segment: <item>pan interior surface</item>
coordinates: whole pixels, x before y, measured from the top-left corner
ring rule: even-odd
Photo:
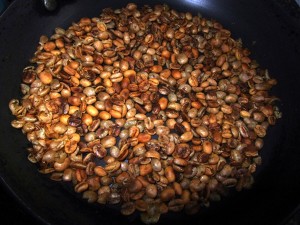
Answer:
[[[300,143],[299,132],[300,126],[299,107],[300,91],[299,93],[300,77],[299,61],[300,57],[300,19],[292,18],[273,1],[250,1],[186,0],[146,1],[135,1],[139,7],[145,4],[153,5],[165,3],[176,10],[195,14],[200,13],[203,17],[212,18],[218,21],[226,28],[232,32],[232,36],[236,39],[241,38],[244,46],[251,51],[250,57],[257,60],[260,66],[269,70],[270,75],[277,79],[278,83],[274,88],[273,93],[281,99],[278,105],[283,114],[283,118],[279,120],[275,126],[271,126],[265,139],[265,146],[260,153],[262,157],[262,164],[258,169],[255,175],[255,182],[252,189],[239,192],[234,192],[220,202],[212,203],[209,208],[203,208],[197,215],[189,216],[179,213],[170,213],[162,215],[158,224],[181,224],[185,223],[194,224],[278,224],[295,208],[299,201],[300,178],[298,174],[300,170],[298,147]],[[125,218],[116,210],[110,207],[89,204],[78,195],[74,193],[70,184],[52,181],[46,176],[39,173],[36,166],[28,161],[25,148],[30,145],[22,132],[11,127],[10,121],[14,119],[8,108],[8,102],[13,98],[20,98],[21,94],[19,88],[22,69],[29,64],[29,60],[35,51],[40,35],[50,36],[56,27],[66,28],[83,17],[89,17],[98,16],[104,7],[118,8],[126,6],[127,2],[114,0],[106,1],[89,0],[91,1],[68,0],[60,1],[58,9],[52,12],[48,12],[40,6],[40,1],[15,1],[0,18],[0,85],[1,107],[0,116],[2,120],[0,130],[0,179],[26,208],[44,224],[54,224],[141,224],[137,214]]]

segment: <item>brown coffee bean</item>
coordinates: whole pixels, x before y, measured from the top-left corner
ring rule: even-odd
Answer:
[[[127,216],[133,214],[135,210],[135,204],[132,202],[128,202],[124,203],[121,207],[121,212],[122,214]]]
[[[204,141],[203,144],[203,152],[207,154],[211,154],[213,149],[212,150],[212,146],[211,142],[207,141]]]
[[[174,189],[173,189],[169,187],[165,189],[161,192],[160,197],[162,201],[169,201],[175,197],[175,193]]]
[[[158,102],[159,105],[161,110],[165,110],[167,108],[168,104],[168,99],[164,97],[161,97]]]
[[[157,190],[157,186],[153,184],[148,184],[150,185],[146,186],[146,195],[150,198],[154,198],[156,197],[158,192]]]
[[[137,138],[138,140],[138,142],[145,143],[151,140],[151,135],[150,134],[140,133]]]
[[[173,168],[171,166],[167,166],[165,169],[165,175],[168,180],[170,183],[175,181],[175,174]]]
[[[107,173],[104,168],[100,166],[96,166],[94,169],[94,173],[99,176],[102,177],[107,175]]]
[[[152,168],[151,164],[147,164],[143,165],[140,165],[140,175],[143,176],[144,176],[152,172]]]

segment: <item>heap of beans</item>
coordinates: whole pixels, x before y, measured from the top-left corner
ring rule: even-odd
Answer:
[[[277,98],[269,95],[269,91],[277,82],[254,61],[249,58],[250,51],[244,48],[240,40],[234,40],[228,30],[224,29],[220,23],[189,13],[177,12],[166,5],[144,6],[138,9],[137,5],[131,3],[120,9],[104,9],[99,17],[83,18],[66,29],[56,28],[52,37],[41,36],[38,46],[30,65],[24,69],[21,86],[22,100],[12,99],[8,105],[15,118],[10,125],[21,130],[32,144],[28,151],[28,159],[39,166],[39,171],[56,181],[72,182],[75,192],[80,193],[87,202],[105,204],[120,204],[121,213],[127,216],[139,210],[144,223],[156,223],[162,213],[185,210],[189,213],[196,213],[201,206],[208,206],[211,201],[219,200],[231,186],[239,190],[250,188],[253,181],[252,175],[261,161],[259,153],[263,146],[263,139],[269,125],[274,125],[280,113],[274,103]]]

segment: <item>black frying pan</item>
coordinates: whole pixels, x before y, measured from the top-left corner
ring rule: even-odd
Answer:
[[[279,105],[284,117],[278,121],[276,125],[269,128],[265,141],[265,146],[261,152],[263,163],[255,174],[255,185],[251,190],[233,193],[222,201],[218,203],[214,203],[207,209],[202,209],[200,213],[194,216],[188,216],[176,213],[161,216],[159,224],[257,224],[272,225],[281,224],[284,220],[300,202],[300,162],[300,132],[300,109],[299,104],[300,90],[300,19],[275,1],[249,0],[236,1],[232,0],[221,1],[215,0],[165,0],[171,7],[181,11],[190,11],[219,21],[228,29],[232,31],[234,38],[241,38],[245,47],[249,48],[252,53],[252,58],[256,59],[263,68],[268,68],[271,76],[278,80],[278,85],[271,91],[281,99]],[[8,103],[11,98],[17,98],[21,96],[19,89],[21,71],[28,63],[28,59],[32,57],[41,34],[51,35],[55,27],[60,26],[66,28],[73,22],[85,16],[90,17],[97,16],[103,7],[122,7],[126,5],[126,1],[111,0],[107,1],[92,0],[88,1],[60,1],[57,9],[51,13],[42,8],[41,1],[15,1],[1,17],[0,24],[0,85],[1,106],[0,117],[1,121],[0,130],[0,176],[1,182],[15,196],[19,203],[23,206],[42,223],[49,224],[86,224],[90,225],[99,224],[141,224],[136,216],[124,217],[117,211],[97,205],[91,205],[82,200],[78,195],[74,194],[71,187],[66,184],[54,182],[47,177],[38,173],[37,167],[28,161],[25,149],[28,145],[26,138],[20,131],[11,127],[9,122],[13,119],[8,108]],[[139,5],[161,3],[162,1],[136,1]]]

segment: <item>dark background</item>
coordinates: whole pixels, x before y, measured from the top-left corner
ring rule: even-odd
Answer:
[[[36,225],[41,224],[35,218],[28,214],[27,210],[26,210],[21,206],[19,204],[15,198],[7,189],[0,185],[0,214],[1,224],[5,225],[7,224],[14,225],[25,224]],[[300,8],[294,0],[278,0],[282,5],[283,10],[288,10],[292,12],[296,17],[300,15]],[[286,219],[286,223],[283,225],[300,225],[300,210],[295,209]],[[6,1],[0,0],[0,6],[5,5],[6,8],[14,0]],[[1,14],[2,8],[0,8],[0,16]]]
[[[15,198],[6,188],[1,185],[0,186],[0,212],[1,224],[4,225],[10,224],[11,225],[29,224],[32,225],[40,225],[39,221],[35,218],[28,214],[28,212],[21,206],[19,204]],[[3,12],[13,1],[14,0],[0,0],[0,16],[1,16]]]

